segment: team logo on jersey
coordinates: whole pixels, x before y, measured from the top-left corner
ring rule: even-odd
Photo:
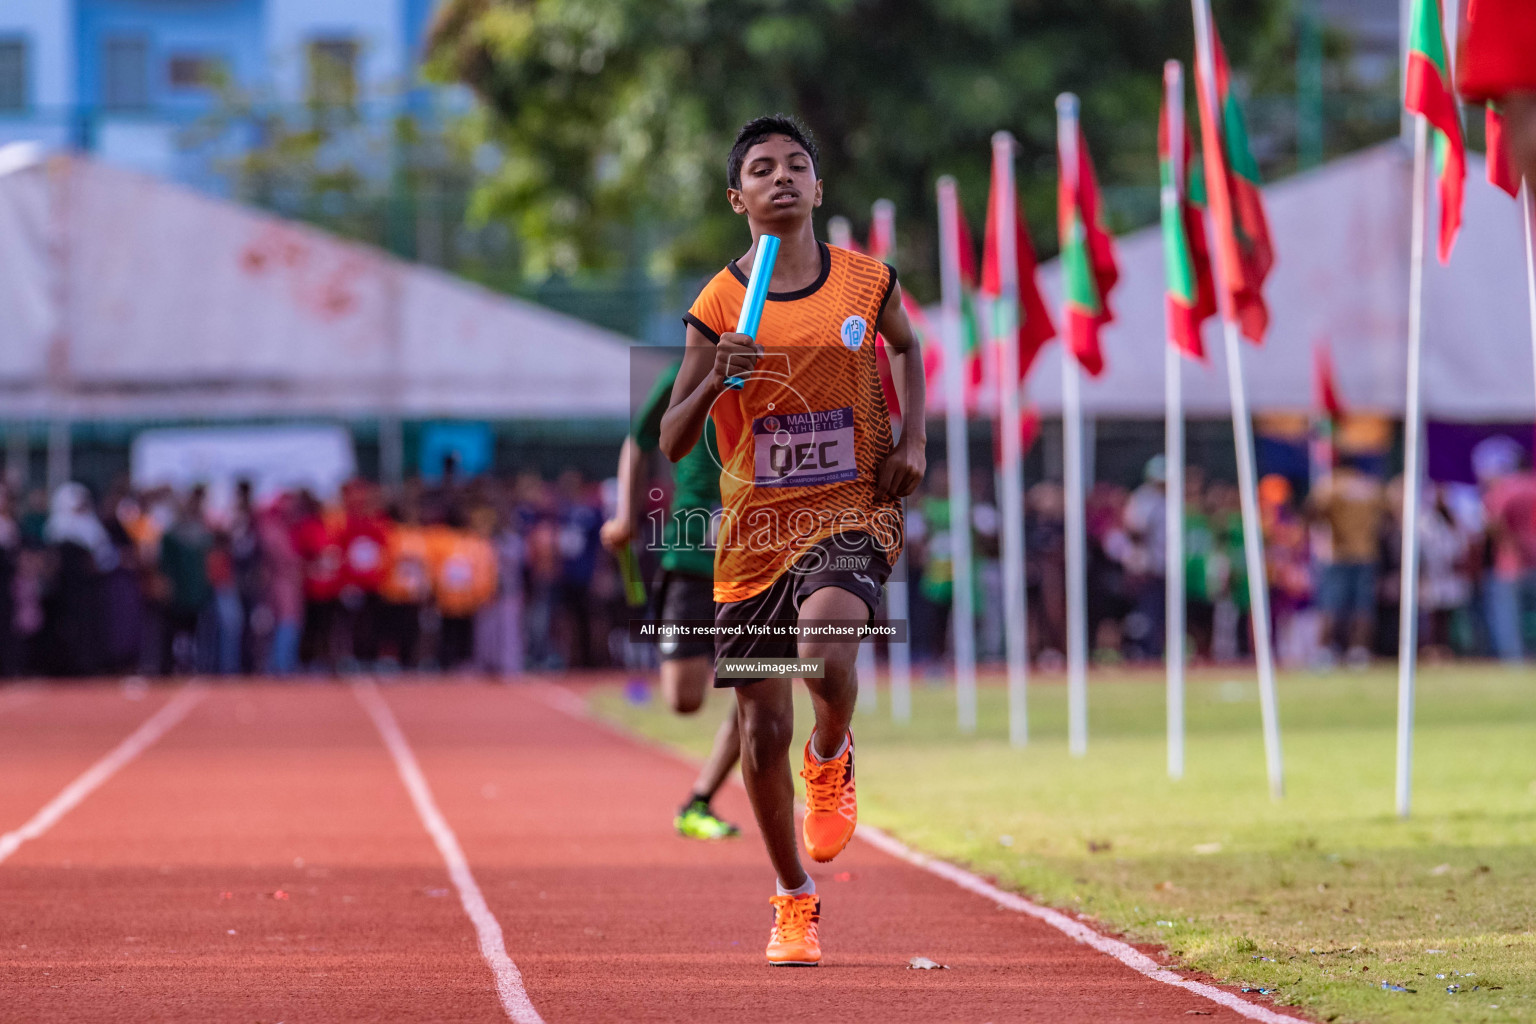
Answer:
[[[841,337],[846,347],[852,351],[858,351],[868,331],[868,323],[859,315],[850,315],[842,324],[840,330]]]

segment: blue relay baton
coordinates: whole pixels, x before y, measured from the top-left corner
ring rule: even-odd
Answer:
[[[748,282],[735,333],[748,335],[755,338],[758,332],[780,243],[779,237],[764,233],[758,240],[758,250]],[[729,389],[743,389],[746,381],[743,377],[733,375],[725,378],[724,383]]]

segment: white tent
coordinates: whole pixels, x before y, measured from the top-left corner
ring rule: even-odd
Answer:
[[[13,148],[0,157],[0,390],[5,418],[101,419],[382,414],[404,417],[545,418],[627,417],[630,403],[629,343],[619,335],[320,232],[123,170],[64,155],[43,160]]]
[[[1271,314],[1270,334],[1262,348],[1244,343],[1244,367],[1250,405],[1257,411],[1307,411],[1313,407],[1313,350],[1318,341],[1329,342],[1343,399],[1351,408],[1400,415],[1405,401],[1411,172],[1411,152],[1395,140],[1264,188],[1278,260],[1265,290]],[[1469,153],[1464,225],[1449,267],[1435,262],[1432,236],[1425,279],[1424,402],[1429,418],[1463,421],[1529,420],[1536,415],[1536,388],[1526,296],[1523,238],[1517,203],[1485,182],[1483,160]],[[1110,300],[1117,319],[1102,332],[1107,370],[1082,388],[1085,410],[1098,416],[1159,418],[1163,415],[1164,265],[1159,229],[1155,226],[1116,239],[1121,279]],[[1186,412],[1193,416],[1226,416],[1230,408],[1219,324],[1213,319],[1205,327],[1210,366],[1187,365],[1183,381]],[[1029,397],[1046,414],[1060,413],[1060,345],[1052,342],[1041,355],[1027,385]],[[1060,307],[1060,269],[1053,259],[1042,268],[1042,285],[1054,314]]]

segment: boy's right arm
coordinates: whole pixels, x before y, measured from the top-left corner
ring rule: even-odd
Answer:
[[[670,461],[676,463],[691,451],[702,435],[705,423],[716,399],[728,389],[724,382],[726,377],[747,374],[755,365],[764,350],[748,335],[723,333],[717,344],[691,324],[687,329],[686,350],[673,389],[670,408],[662,419],[659,448]]]

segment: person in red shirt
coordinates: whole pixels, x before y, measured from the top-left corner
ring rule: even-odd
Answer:
[[[1480,442],[1472,451],[1473,467],[1483,493],[1485,521],[1492,562],[1482,581],[1484,610],[1493,653],[1501,660],[1512,664],[1524,659],[1526,652],[1523,624],[1536,601],[1536,477],[1530,470],[1526,452],[1516,440],[1503,435],[1495,435]]]
[[[336,663],[333,638],[343,584],[343,553],[338,525],[327,518],[321,505],[311,492],[304,490],[298,493],[299,516],[293,532],[294,547],[304,563],[304,621],[300,644],[300,659],[302,664],[332,671]]]
[[[344,518],[338,540],[342,551],[341,588],[338,595],[344,634],[350,637],[349,654],[364,666],[371,666],[379,658],[380,591],[387,574],[388,521],[380,514],[377,487],[366,481],[356,478],[344,485],[342,492]]]

